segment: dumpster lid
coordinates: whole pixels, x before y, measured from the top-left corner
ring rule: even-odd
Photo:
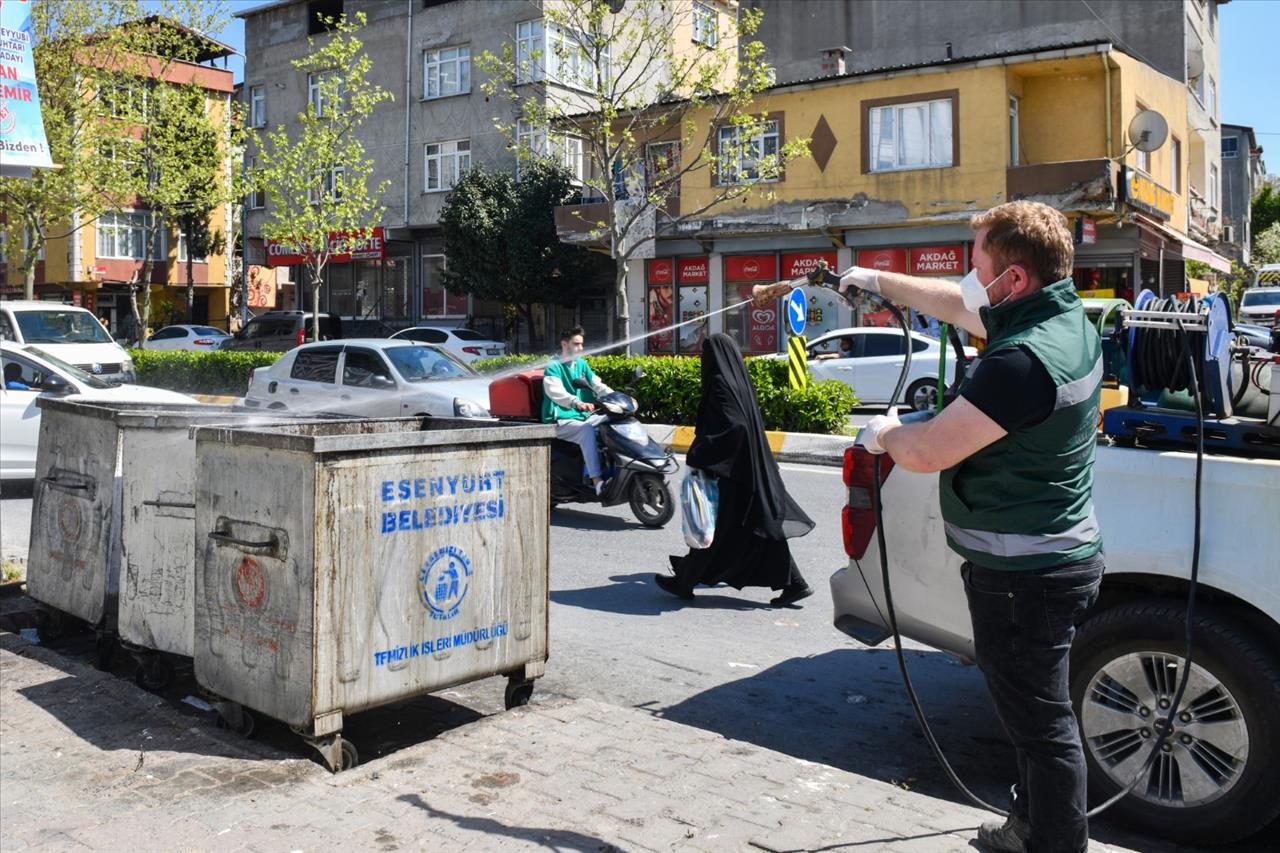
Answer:
[[[302,421],[248,425],[197,426],[192,429],[198,443],[206,441],[225,444],[307,452],[319,455],[417,447],[522,442],[549,442],[555,435],[555,425],[529,424],[512,424],[486,420],[431,418],[391,418],[385,419]]]

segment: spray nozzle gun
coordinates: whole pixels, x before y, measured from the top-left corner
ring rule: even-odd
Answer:
[[[839,275],[831,271],[826,261],[819,261],[815,267],[803,276],[787,281],[780,281],[773,284],[755,286],[752,290],[752,298],[755,305],[763,306],[772,300],[784,296],[799,287],[807,285],[833,287],[838,288],[840,281]]]

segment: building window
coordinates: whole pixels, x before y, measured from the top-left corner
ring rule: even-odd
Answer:
[[[713,49],[718,43],[718,27],[719,17],[717,9],[702,2],[694,2],[692,22],[693,34],[692,38],[693,42]]]
[[[178,232],[178,261],[185,264],[188,260],[187,234],[184,228],[179,227]],[[202,255],[191,259],[193,263],[207,263],[207,258]]]
[[[649,143],[646,147],[645,175],[647,187],[651,190],[669,183],[668,192],[673,195],[679,193],[678,175],[681,167],[679,142],[675,141]]]
[[[316,117],[321,118],[325,116],[326,112],[332,105],[328,103],[324,89],[325,83],[335,72],[330,72],[308,73],[308,103],[315,111]]]
[[[538,20],[517,23],[517,83],[546,80],[573,87],[591,89],[596,85],[596,69],[592,60],[594,44],[586,34]],[[601,77],[607,79],[610,73],[610,58],[607,45],[600,50]]]
[[[1019,129],[1019,99],[1015,96],[1010,96],[1009,101],[1010,166],[1018,166],[1020,162],[1019,151],[1020,146]]]
[[[583,183],[584,175],[583,147],[581,138],[557,134],[548,134],[545,127],[537,126],[523,120],[518,122],[516,142],[521,155],[517,162],[517,179],[519,179],[519,160],[530,157],[550,157],[553,162],[569,171],[574,181],[579,184]]]
[[[896,103],[891,102],[863,101],[866,138],[864,171],[875,172],[946,167],[958,165],[957,138],[957,93],[946,97]]]
[[[457,293],[446,288],[443,275],[446,265],[445,255],[422,255],[422,291],[421,314],[423,318],[442,317],[462,317],[469,313],[468,296],[464,293]]]
[[[153,224],[153,214],[149,211],[126,211],[107,211],[98,218],[96,226],[96,255],[101,258],[115,258],[144,260],[148,257],[144,251],[147,240],[147,233]],[[150,259],[163,260],[166,254],[163,228],[156,230],[150,249]]]
[[[1150,153],[1139,149],[1134,149],[1134,155],[1135,159],[1134,164],[1136,168],[1145,173],[1150,174]]]
[[[1171,137],[1171,144],[1170,148],[1171,164],[1170,187],[1175,194],[1181,194],[1182,190],[1181,179],[1181,142],[1175,137]]]
[[[759,163],[762,159],[779,154],[780,124],[778,120],[769,120],[763,130],[745,143],[741,143],[740,128],[733,126],[720,127],[717,134],[718,151],[728,151],[719,157],[719,181],[722,185],[753,182],[763,180],[770,182],[781,180],[780,176],[760,179]]]
[[[249,122],[251,127],[256,128],[266,127],[265,87],[261,85],[250,87],[250,99]]]
[[[333,26],[325,20],[327,19],[336,20],[343,17],[344,11],[344,0],[310,0],[307,5],[308,35],[318,35],[332,30]]]
[[[259,187],[248,194],[247,203],[249,209],[263,209],[266,205],[266,193],[265,188]],[[251,175],[256,173],[258,166],[256,157],[249,157],[248,169]]]
[[[469,46],[424,51],[424,98],[431,99],[469,93],[471,61]]]
[[[464,172],[470,169],[471,163],[470,141],[466,139],[436,143],[429,143],[424,146],[425,154],[425,191],[429,192],[449,190],[455,185]]]
[[[146,121],[148,113],[148,89],[149,83],[137,80],[127,80],[102,88],[99,100],[99,110],[101,114],[117,118]]]
[[[313,204],[319,203],[323,199],[336,201],[342,198],[343,183],[345,167],[341,166],[335,166],[322,176],[318,176],[322,187],[311,187],[308,191],[309,202]]]
[[[1205,106],[1207,112],[1212,120],[1216,121],[1217,117],[1217,88],[1214,80],[1210,75],[1207,85],[1207,99]]]
[[[1218,166],[1210,164],[1208,174],[1208,202],[1211,208],[1217,209],[1219,204],[1218,185]]]
[[[1234,159],[1238,157],[1239,140],[1238,137],[1223,137],[1221,140],[1221,159]]]

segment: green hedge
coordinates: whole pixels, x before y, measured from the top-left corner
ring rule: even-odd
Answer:
[[[648,422],[693,425],[701,399],[701,360],[694,357],[604,355],[589,357],[588,361],[603,381],[618,390],[634,386],[640,405],[640,419]],[[836,381],[811,382],[805,389],[796,390],[789,388],[786,359],[748,358],[747,370],[758,397],[766,429],[816,433],[836,433],[846,431],[848,413],[858,402],[855,393],[844,384]],[[246,391],[252,369],[272,364],[281,354],[272,352],[196,352],[131,350],[139,383],[192,394],[226,394],[242,396]],[[472,366],[488,374],[526,365],[536,366],[546,362],[547,355],[517,355],[477,360]],[[632,375],[638,365],[645,371],[637,382]]]
[[[252,369],[272,364],[280,357],[281,353],[262,351],[193,352],[185,351],[153,351],[134,349],[129,351],[133,360],[138,383],[191,394],[227,395],[242,396],[246,393]]]

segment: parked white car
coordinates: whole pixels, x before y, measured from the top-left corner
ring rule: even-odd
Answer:
[[[250,408],[369,417],[419,416],[477,418],[489,418],[488,381],[444,349],[407,340],[370,338],[304,344],[282,355],[273,365],[254,370],[243,404]]]
[[[905,357],[905,342],[900,328],[851,327],[829,331],[808,343],[809,367],[815,380],[837,380],[849,385],[857,394],[862,405],[887,404],[901,373]],[[938,340],[912,331],[912,362],[903,397],[898,402],[915,410],[931,409],[935,404],[940,348]],[[954,375],[956,359],[954,349],[948,346],[945,382],[949,385]],[[966,347],[966,353],[971,357],[977,354],[977,349]]]
[[[172,391],[140,385],[117,385],[91,375],[35,346],[22,347],[9,341],[0,341],[0,361],[3,365],[3,385],[0,389],[0,479],[29,479],[34,478],[41,412],[35,401],[43,395],[89,402],[175,404],[197,404],[194,398]]]
[[[1263,287],[1255,286],[1245,290],[1242,294],[1238,313],[1240,322],[1255,324],[1270,328],[1277,324],[1277,316],[1280,316],[1280,287]],[[1276,274],[1280,274],[1280,265],[1269,265],[1267,269],[1274,266]]]
[[[116,342],[93,314],[84,308],[46,301],[10,300],[0,302],[0,340],[39,347],[44,352],[78,367],[85,372],[109,381],[130,382],[134,380],[133,362],[125,350]]]
[[[437,346],[446,350],[464,362],[469,363],[480,358],[506,355],[506,344],[492,340],[477,331],[465,328],[452,328],[428,326],[418,326],[396,332],[391,337],[397,339],[408,339]]]
[[[227,332],[208,325],[189,325],[181,324],[163,327],[152,334],[140,347],[145,350],[213,351],[220,348],[223,341],[232,336]]]

